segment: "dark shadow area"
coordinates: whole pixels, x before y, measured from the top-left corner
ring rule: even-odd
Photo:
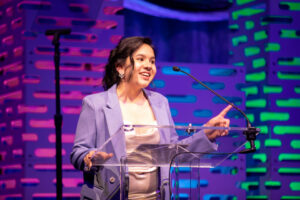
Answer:
[[[147,36],[151,37],[157,49],[158,54],[156,59],[160,61],[175,62],[208,63],[215,64],[228,64],[228,45],[229,43],[228,38],[229,32],[227,20],[221,21],[207,21],[195,22],[183,21],[167,18],[163,18],[152,16],[126,9],[121,12],[125,17],[125,25],[124,36]]]

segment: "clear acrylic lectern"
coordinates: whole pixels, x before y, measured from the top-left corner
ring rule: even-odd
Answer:
[[[178,188],[175,183],[178,178],[178,173],[173,173],[179,168],[212,168],[216,167],[233,155],[240,152],[247,141],[243,133],[248,128],[236,127],[225,128],[221,127],[185,126],[153,125],[123,125],[116,133],[112,133],[111,135],[102,146],[98,148],[92,158],[93,167],[116,167],[119,169],[120,193],[120,199],[127,199],[129,190],[131,190],[132,173],[144,173],[153,174],[150,176],[157,176],[157,191],[158,199],[168,199],[178,196]],[[222,131],[228,131],[227,136],[218,137],[215,141],[211,142],[207,137],[205,132]],[[113,157],[104,161],[97,156],[99,152],[113,153]],[[195,187],[191,193],[199,193],[200,187]]]

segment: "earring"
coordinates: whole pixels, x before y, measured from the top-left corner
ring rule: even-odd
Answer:
[[[122,80],[124,78],[124,74],[119,73],[118,75]]]

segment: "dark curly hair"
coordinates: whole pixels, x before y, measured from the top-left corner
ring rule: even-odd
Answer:
[[[155,49],[150,38],[146,37],[133,36],[135,37],[131,37],[123,38],[116,47],[112,50],[111,51],[108,60],[108,62],[105,67],[105,71],[104,78],[103,77],[102,83],[104,90],[106,90],[116,83],[119,84],[121,80],[116,69],[118,65],[124,65],[128,57],[130,58],[131,66],[133,71],[134,65],[134,61],[132,57],[133,53],[144,44],[148,44],[153,50],[155,55]]]

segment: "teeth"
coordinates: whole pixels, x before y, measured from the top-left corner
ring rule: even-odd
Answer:
[[[144,76],[150,77],[150,74],[148,73],[142,73],[143,77]]]

